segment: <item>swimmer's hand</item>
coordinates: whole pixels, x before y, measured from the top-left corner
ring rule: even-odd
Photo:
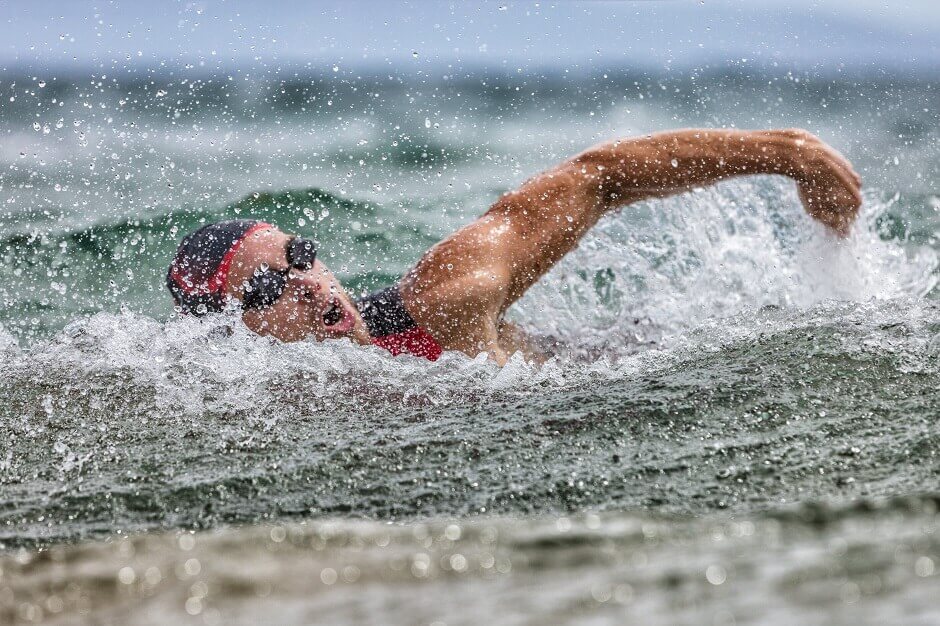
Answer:
[[[788,139],[791,147],[789,175],[797,182],[800,198],[808,214],[829,228],[841,237],[846,237],[859,211],[862,201],[860,190],[862,180],[846,159],[835,150],[807,131],[799,129],[780,131]]]

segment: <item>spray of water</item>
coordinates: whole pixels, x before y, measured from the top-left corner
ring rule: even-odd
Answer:
[[[521,301],[513,313],[525,324],[593,352],[615,353],[654,343],[659,344],[707,321],[768,307],[778,307],[798,311],[830,300],[859,302],[925,296],[937,285],[940,260],[935,250],[879,237],[877,221],[892,205],[869,192],[855,230],[847,240],[837,240],[802,212],[793,185],[783,179],[761,178],[729,182],[666,201],[649,202],[631,206],[603,221],[578,249],[570,255]]]
[[[466,403],[496,395],[514,399],[543,390],[654,373],[702,349],[736,341],[759,332],[852,317],[888,318],[903,309],[910,324],[935,316],[925,295],[937,285],[937,251],[878,236],[877,220],[891,205],[870,194],[851,238],[837,242],[802,213],[789,183],[771,178],[733,182],[666,201],[632,206],[605,221],[510,312],[528,327],[561,338],[574,348],[540,368],[514,357],[505,368],[450,352],[434,364],[410,357],[393,358],[378,348],[354,346],[346,341],[283,344],[251,334],[238,319],[237,310],[204,319],[174,318],[164,323],[136,313],[100,314],[76,320],[54,338],[20,350],[11,334],[0,331],[0,349],[8,357],[3,367],[9,379],[35,389],[37,376],[57,385],[77,375],[112,377],[104,386],[115,392],[129,374],[133,388],[166,415],[197,416],[207,411],[220,414],[252,408],[252,414],[276,419],[287,403],[301,403],[311,412],[394,405],[433,406]]]

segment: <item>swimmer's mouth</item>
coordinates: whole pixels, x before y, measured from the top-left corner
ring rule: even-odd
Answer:
[[[343,308],[335,299],[330,305],[328,309],[323,313],[322,317],[325,325],[330,326],[337,324],[343,319]]]
[[[343,303],[338,299],[334,298],[322,315],[322,318],[327,334],[336,337],[342,336],[351,331],[355,324],[355,319],[353,315]]]

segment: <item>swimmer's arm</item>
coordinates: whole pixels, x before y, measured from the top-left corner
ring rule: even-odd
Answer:
[[[809,214],[844,235],[855,216],[860,203],[859,180],[849,164],[839,154],[805,131],[791,130],[748,131],[721,129],[688,129],[612,141],[596,146],[525,182],[518,190],[502,196],[482,218],[456,235],[473,234],[477,240],[498,241],[497,254],[487,256],[486,263],[497,266],[512,279],[502,287],[501,313],[578,243],[584,234],[608,211],[637,201],[668,196],[737,176],[753,174],[783,174],[796,179]]]
[[[858,176],[839,154],[805,131],[748,131],[720,130],[681,130],[609,142],[590,149],[525,182],[518,190],[504,195],[479,219],[464,227],[430,249],[400,283],[401,292],[412,316],[448,350],[460,350],[472,356],[485,351],[497,362],[504,363],[508,353],[500,346],[498,322],[510,305],[577,244],[583,236],[609,210],[645,199],[669,196],[736,176],[752,174],[783,174],[794,178],[810,214],[843,234],[855,217],[860,201]]]
[[[588,150],[525,182],[518,190],[504,195],[471,229],[484,231],[487,236],[501,240],[497,261],[512,278],[504,291],[507,296],[500,304],[503,311],[567,253],[607,211],[638,201],[669,196],[738,176],[757,174],[782,174],[795,179],[808,213],[840,234],[845,236],[861,205],[860,180],[847,161],[834,150],[804,130],[747,131],[728,129],[687,129],[607,142]]]
[[[575,157],[561,168],[579,169],[586,185],[592,188],[589,193],[604,211],[642,200],[669,196],[738,176],[757,174],[774,174],[788,176],[796,181],[806,209],[813,217],[843,235],[854,220],[861,202],[860,190],[861,180],[848,161],[833,149],[805,130],[784,130],[748,131],[728,129],[687,129],[610,142],[594,147]]]

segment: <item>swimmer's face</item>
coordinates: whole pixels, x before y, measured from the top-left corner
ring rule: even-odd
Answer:
[[[247,327],[258,334],[272,336],[286,342],[299,340],[312,336],[318,340],[347,337],[360,344],[369,344],[369,334],[356,307],[330,270],[317,259],[309,270],[290,268],[286,256],[286,246],[292,237],[273,227],[263,229],[249,235],[236,250],[228,276],[228,295],[242,302],[247,283],[257,272],[289,270],[283,293],[269,307],[244,309],[242,318]]]

